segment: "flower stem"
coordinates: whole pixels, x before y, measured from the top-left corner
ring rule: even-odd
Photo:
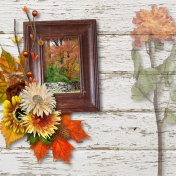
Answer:
[[[162,142],[162,128],[160,124],[161,121],[159,115],[158,100],[157,84],[157,81],[156,83],[156,89],[154,91],[153,103],[155,112],[156,121],[157,125],[158,141],[158,176],[162,176],[162,161],[163,163],[162,159],[163,155]],[[151,42],[153,41],[149,40],[148,44],[149,50],[149,54],[148,52],[150,59],[151,63],[151,67],[154,68],[154,62],[152,54],[152,44]]]

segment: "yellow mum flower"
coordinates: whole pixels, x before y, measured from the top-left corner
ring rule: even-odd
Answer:
[[[17,36],[17,39],[13,38],[10,39],[15,43],[20,42],[21,38],[20,36]]]
[[[24,111],[21,111],[21,108],[19,106],[19,100],[22,99],[18,96],[14,96],[13,95],[11,103],[9,100],[5,100],[2,105],[3,107],[3,116],[2,120],[4,123],[6,127],[8,127],[13,130],[14,133],[25,133],[25,127],[22,123],[21,114],[25,115]]]
[[[31,134],[32,133],[33,133],[35,137],[36,134],[45,138],[49,137],[55,133],[55,130],[58,130],[57,125],[60,124],[60,120],[61,120],[60,116],[61,112],[59,111],[55,111],[51,114],[47,115],[44,114],[42,118],[35,115],[31,113],[28,114],[23,116],[23,123],[26,127],[26,132]]]

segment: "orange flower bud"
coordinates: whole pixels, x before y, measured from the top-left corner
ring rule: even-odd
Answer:
[[[23,54],[23,56],[27,57],[28,56],[28,52],[26,51],[24,51]]]
[[[32,82],[36,82],[36,79],[34,77]]]
[[[33,39],[34,35],[33,37],[33,34],[30,34],[30,38]]]
[[[38,59],[38,53],[35,57],[35,60]]]
[[[33,9],[32,14],[34,17],[38,15],[38,13],[35,9],[34,11]]]
[[[32,61],[36,60],[35,59],[35,55],[34,52],[30,52]]]
[[[27,74],[28,77],[32,77],[32,72],[30,71],[28,71]]]
[[[29,77],[30,84],[31,83],[33,82],[33,78],[31,77]]]
[[[25,12],[27,12],[27,7],[25,6],[21,9]]]
[[[30,84],[26,81],[25,80],[25,85],[28,86]]]

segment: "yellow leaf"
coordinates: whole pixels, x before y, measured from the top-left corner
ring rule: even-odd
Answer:
[[[4,76],[2,71],[0,71],[0,102],[3,102],[6,98],[6,90],[7,86],[5,81]]]
[[[17,65],[18,63],[18,68],[17,72],[22,72],[22,68],[21,67],[25,68],[24,67],[25,63],[25,58],[23,54],[23,50],[20,54],[21,55],[17,57],[19,58],[16,60]]]
[[[17,58],[16,63],[20,65],[20,58],[18,56],[18,60]]]
[[[21,38],[19,35],[17,38],[17,41],[15,38],[11,38],[11,40],[15,43],[20,42]]]
[[[4,122],[1,122],[1,132],[3,135],[5,139],[6,143],[6,148],[8,148],[9,144],[17,140],[18,139],[22,138],[24,135],[23,133],[14,133],[13,130],[5,126]]]
[[[0,65],[1,69],[5,72],[15,72],[16,71],[16,67],[14,59],[14,57],[12,57],[10,53],[6,52],[3,48],[2,51],[0,59]]]

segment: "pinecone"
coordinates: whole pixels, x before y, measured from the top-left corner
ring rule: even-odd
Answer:
[[[58,130],[56,132],[59,136],[65,139],[71,138],[70,137],[70,136],[69,132],[66,128],[61,122],[57,127],[58,127]]]

